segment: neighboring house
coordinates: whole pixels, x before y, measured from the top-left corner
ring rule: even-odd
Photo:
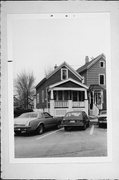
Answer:
[[[85,64],[79,68],[78,67],[77,71],[84,79],[84,85],[85,83],[88,87],[89,86],[88,94],[89,106],[89,111],[90,115],[97,115],[101,109],[106,109],[106,59],[104,54],[102,54],[94,58],[90,61],[89,60],[88,56],[86,56],[85,60]]]
[[[56,116],[64,116],[66,112],[73,110],[85,110],[88,114],[88,108],[87,91],[88,87],[82,83],[83,78],[82,77],[82,76],[77,73],[74,69],[65,62],[64,63],[57,67],[56,65],[55,68],[50,74],[40,81],[38,85],[36,87],[36,108],[48,111],[51,115]]]

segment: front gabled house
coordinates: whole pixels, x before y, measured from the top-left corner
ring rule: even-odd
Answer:
[[[84,78],[84,82],[89,88],[88,92],[89,108],[90,115],[98,115],[99,111],[107,108],[106,101],[106,59],[104,54],[102,54],[94,58],[90,61],[89,60],[88,56],[86,56],[85,63],[84,65],[77,69],[77,72]]]
[[[84,110],[87,114],[88,112],[88,105],[87,92],[88,86],[82,83],[83,79],[81,75],[77,73],[74,69],[65,62],[64,63],[57,67],[56,65],[54,71],[50,73],[50,74],[40,81],[36,87],[36,108],[44,110],[50,113],[51,115],[56,116],[64,116],[66,112],[74,110]]]

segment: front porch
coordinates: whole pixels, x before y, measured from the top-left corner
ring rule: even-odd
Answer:
[[[87,90],[83,88],[70,88],[69,90],[66,88],[53,88],[55,89],[51,89],[49,92],[50,99],[48,105],[49,103],[49,112],[54,116],[63,116],[69,111],[84,110],[88,115],[88,105],[87,94]]]
[[[95,85],[91,85],[89,89],[89,95],[88,93],[89,99],[89,103],[90,115],[98,116],[96,115],[98,115],[100,110],[104,109],[104,106],[106,102],[104,102],[104,88],[103,88],[100,86],[96,84]]]

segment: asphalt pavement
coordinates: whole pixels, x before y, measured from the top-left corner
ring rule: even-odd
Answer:
[[[19,136],[15,136],[15,157],[18,158],[25,158],[52,157],[95,157],[106,156],[107,154],[107,129],[103,128],[99,128],[97,124],[92,122],[90,126],[90,127],[85,130],[79,129],[73,129],[69,131],[65,131],[64,128],[63,128],[56,130],[52,130],[48,131],[41,135],[32,135],[28,136],[24,134]]]

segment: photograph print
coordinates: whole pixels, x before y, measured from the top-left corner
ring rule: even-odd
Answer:
[[[8,62],[13,65],[13,108],[14,118],[13,122],[14,140],[14,159],[27,158],[82,158],[86,158],[108,157],[108,138],[107,138],[109,130],[108,116],[107,91],[107,80],[108,76],[106,71],[110,60],[110,34],[109,13],[83,13],[71,14],[57,13],[55,14],[36,14],[22,15],[18,14],[14,16],[11,22],[11,31],[9,34],[13,33],[11,37],[12,47],[12,61]]]

